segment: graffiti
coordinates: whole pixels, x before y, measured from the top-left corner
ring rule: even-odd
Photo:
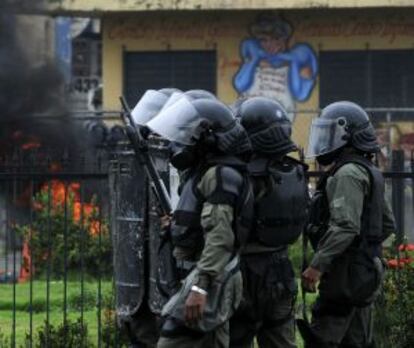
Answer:
[[[90,90],[98,88],[101,83],[101,79],[99,76],[95,76],[81,77],[75,76],[72,81],[70,90],[74,92],[83,93],[88,93]]]
[[[414,21],[408,21],[403,18],[396,20],[391,18],[382,20],[375,19],[375,20],[365,18],[343,21],[338,20],[328,21],[324,21],[319,18],[316,20],[306,20],[301,22],[298,26],[296,32],[300,36],[305,36],[308,38],[339,37],[344,38],[349,38],[374,36],[383,39],[387,40],[390,44],[394,43],[397,38],[404,37],[412,37],[414,34]]]
[[[250,37],[241,42],[240,51],[242,59],[242,65],[234,77],[233,83],[234,87],[241,97],[264,96],[279,100],[287,110],[295,110],[295,101],[302,102],[308,99],[314,87],[318,70],[316,54],[308,44],[298,43],[289,48],[289,42],[293,29],[290,23],[273,13],[261,13],[250,27]]]
[[[207,44],[211,45],[217,42],[218,38],[229,37],[239,37],[240,33],[240,28],[230,21],[224,21],[220,15],[207,14],[202,16],[191,15],[191,17],[185,16],[160,16],[155,19],[143,18],[139,21],[135,18],[127,20],[124,18],[114,20],[107,33],[108,40],[120,40],[124,39],[143,40],[148,40],[166,42],[170,42],[174,39],[189,40],[198,40]]]

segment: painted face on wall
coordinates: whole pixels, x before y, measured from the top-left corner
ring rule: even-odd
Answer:
[[[258,15],[248,29],[249,36],[240,42],[240,51],[242,63],[233,80],[233,85],[240,96],[246,98],[256,96],[262,96],[276,100],[288,110],[296,110],[295,103],[306,101],[309,97],[315,85],[318,71],[317,55],[308,43],[297,43],[290,46],[290,39],[294,31],[293,25],[282,17],[272,12],[265,12]],[[294,112],[289,113],[292,123],[294,118]]]
[[[286,51],[288,44],[288,40],[285,38],[281,37],[279,38],[268,35],[259,38],[260,43],[262,47],[267,53],[271,54],[275,54],[280,53]]]

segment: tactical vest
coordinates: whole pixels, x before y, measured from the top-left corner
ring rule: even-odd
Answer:
[[[333,176],[340,168],[349,163],[353,163],[362,166],[368,172],[370,180],[370,190],[368,194],[364,199],[363,210],[361,217],[361,227],[360,238],[355,240],[357,245],[362,239],[372,246],[379,245],[382,241],[383,216],[384,194],[384,179],[382,174],[378,168],[369,160],[362,156],[354,154],[343,156],[333,167],[329,172],[320,179],[311,205],[311,224],[322,226],[317,235],[309,236],[315,249],[320,239],[327,230],[330,217],[328,200],[326,194],[326,186],[328,178]]]
[[[306,173],[307,166],[301,162],[289,157],[285,157],[280,162],[265,158],[261,158],[251,161],[248,166],[250,177],[252,178],[255,194],[255,219],[251,241],[257,241],[267,246],[276,247],[283,246],[294,243],[298,238],[302,232],[307,220],[307,214],[309,202],[309,197]],[[260,191],[265,191],[263,196]],[[262,185],[261,189],[258,188]]]
[[[246,243],[251,226],[253,211],[253,195],[251,186],[245,164],[235,159],[231,161],[227,160],[228,161],[210,160],[206,166],[198,168],[189,173],[181,188],[180,197],[178,204],[175,211],[171,233],[173,244],[179,247],[190,248],[195,254],[203,249],[204,243],[204,239],[203,230],[201,224],[201,213],[204,202],[209,202],[213,204],[227,204],[234,207],[233,231],[235,232],[236,247],[240,247]],[[214,165],[216,169],[217,185],[216,189],[208,198],[202,195],[197,186],[204,174]]]

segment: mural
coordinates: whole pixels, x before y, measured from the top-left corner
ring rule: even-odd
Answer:
[[[242,64],[235,76],[233,82],[234,87],[241,97],[263,96],[279,100],[287,110],[291,111],[295,110],[295,102],[302,102],[308,99],[315,85],[318,72],[317,57],[311,46],[302,42],[289,47],[289,41],[293,32],[293,28],[291,24],[281,17],[273,13],[266,13],[258,14],[256,21],[250,27],[250,37],[242,41],[240,47],[240,52],[242,59]]]

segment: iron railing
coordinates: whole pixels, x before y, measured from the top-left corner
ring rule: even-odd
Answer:
[[[102,112],[99,118],[96,114],[74,113],[75,121],[98,121],[109,130],[91,149],[82,148],[77,154],[70,150],[37,148],[25,151],[18,149],[0,155],[0,346],[22,347],[54,347],[57,336],[61,335],[70,348],[69,339],[79,339],[73,346],[122,347],[121,333],[117,329],[115,314],[115,296],[113,284],[110,218],[111,201],[108,184],[111,153],[119,139],[111,138],[111,128],[105,125],[117,118],[116,112]],[[388,151],[385,161],[381,162],[398,227],[400,242],[406,237],[414,241],[414,156],[407,157],[407,150]],[[378,110],[373,111],[390,113],[409,112],[414,110]],[[320,172],[312,171],[310,175],[313,182],[320,176]],[[317,111],[308,110],[305,114],[316,115]],[[40,118],[57,118],[49,115],[39,115]]]

